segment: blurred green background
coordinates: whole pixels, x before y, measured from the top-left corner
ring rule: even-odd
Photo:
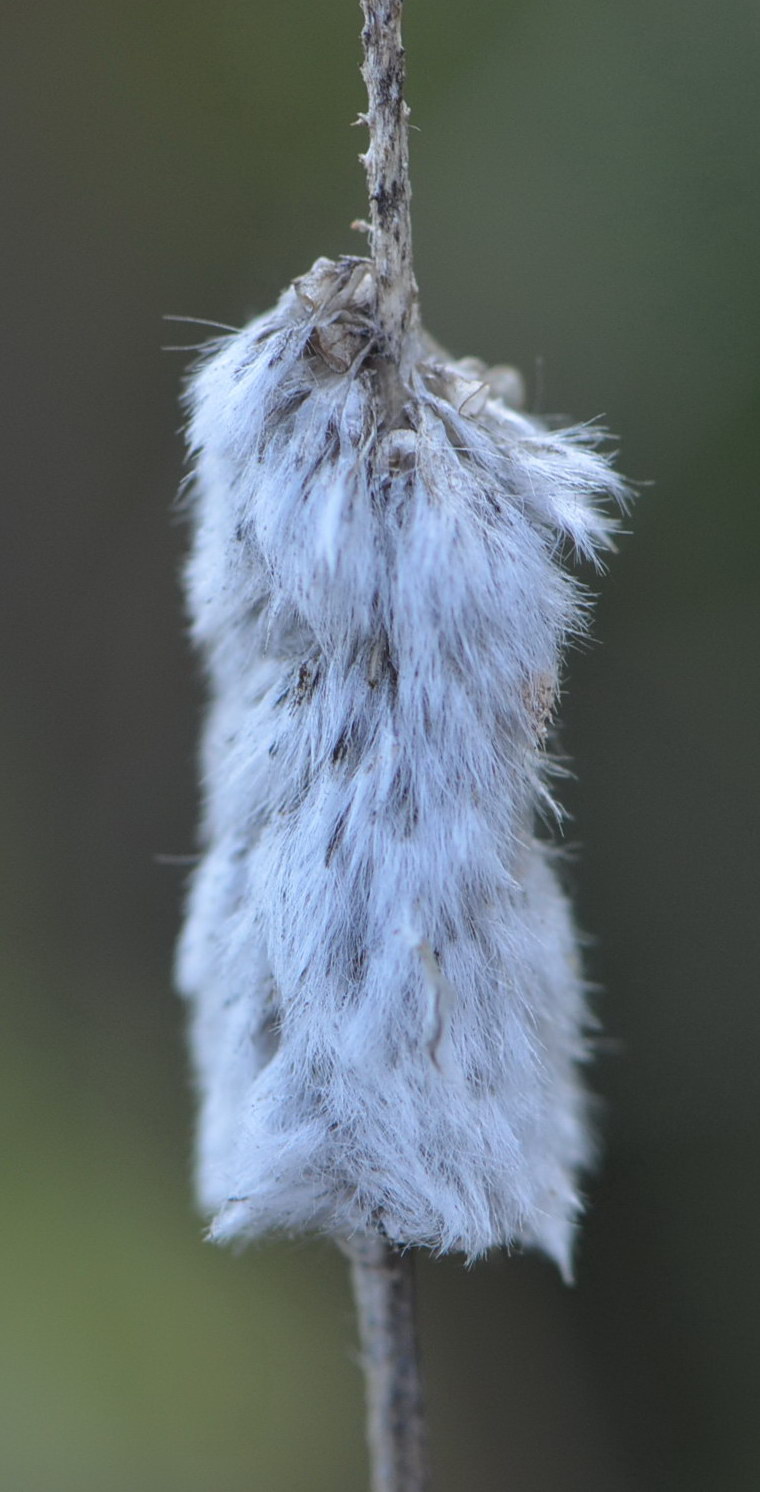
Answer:
[[[160,345],[197,339],[193,328],[162,325],[163,312],[243,323],[318,255],[362,250],[348,223],[366,210],[352,122],[362,105],[356,0],[121,0],[10,1],[3,18],[3,332],[5,680],[2,684],[4,1126],[1,1486],[16,1492],[352,1492],[365,1484],[359,1379],[344,1266],[326,1244],[269,1245],[237,1258],[204,1245],[190,1194],[191,1099],[170,965],[185,872],[163,860],[194,848],[194,748],[201,696],[185,642],[176,578],[185,536],[171,505],[183,468],[176,393],[186,358]],[[523,367],[533,409],[604,420],[620,439],[622,469],[644,486],[601,593],[594,644],[572,659],[562,737],[577,774],[566,786],[576,891],[608,1041],[596,1070],[606,1159],[592,1181],[574,1291],[538,1258],[421,1264],[421,1308],[438,1492],[742,1492],[760,1483],[757,1414],[758,1259],[757,750],[755,578],[759,538],[757,480],[760,11],[748,1],[407,0],[417,266],[427,326],[451,350]]]

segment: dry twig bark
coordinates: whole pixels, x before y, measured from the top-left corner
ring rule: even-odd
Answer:
[[[372,1471],[371,1492],[426,1492],[430,1485],[426,1426],[416,1338],[414,1290],[414,1261],[412,1251],[402,1252],[378,1236],[365,1236],[354,1238],[346,1248],[351,1261],[352,1279],[357,1308],[363,1364],[367,1386],[368,1434]]]

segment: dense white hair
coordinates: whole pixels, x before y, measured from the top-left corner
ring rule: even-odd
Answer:
[[[194,875],[178,960],[179,985],[192,1004],[192,1046],[200,1098],[197,1187],[216,1239],[250,1238],[266,1230],[382,1231],[395,1242],[476,1255],[494,1245],[538,1245],[567,1269],[578,1207],[577,1176],[589,1157],[586,1101],[578,1070],[586,1055],[584,989],[571,916],[553,866],[553,850],[535,837],[536,813],[549,802],[544,744],[565,643],[584,625],[584,595],[562,565],[569,551],[594,558],[612,527],[597,499],[624,491],[587,429],[554,433],[509,406],[515,375],[468,360],[453,362],[419,329],[410,333],[401,375],[377,350],[372,266],[367,260],[322,261],[284,293],[275,309],[213,348],[189,386],[193,543],[186,576],[193,637],[205,660],[211,700],[203,745],[203,855]]]

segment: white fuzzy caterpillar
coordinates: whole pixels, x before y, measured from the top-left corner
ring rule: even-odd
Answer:
[[[583,595],[559,562],[565,547],[592,558],[608,541],[611,525],[596,500],[625,490],[585,431],[551,433],[504,402],[510,377],[470,360],[453,363],[419,329],[409,332],[403,380],[378,350],[373,266],[366,260],[322,261],[283,295],[275,309],[217,347],[190,384],[194,543],[186,577],[194,638],[205,659],[212,697],[203,748],[204,854],[193,881],[179,959],[179,984],[193,1005],[192,1040],[201,1104],[197,1185],[216,1238],[251,1237],[271,1228],[350,1233],[379,1227],[393,1241],[476,1255],[496,1244],[540,1246],[567,1271],[578,1204],[577,1176],[590,1154],[579,1065],[584,1057],[584,997],[570,912],[533,822],[546,790],[543,747],[565,642],[583,626]]]

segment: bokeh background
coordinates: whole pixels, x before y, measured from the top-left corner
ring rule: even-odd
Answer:
[[[185,641],[176,577],[186,536],[172,500],[183,471],[177,393],[187,356],[160,347],[197,341],[198,328],[161,322],[165,312],[243,323],[318,255],[362,250],[348,223],[366,210],[353,121],[362,104],[356,0],[63,0],[4,6],[3,286],[4,609],[2,955],[4,1140],[0,1482],[12,1492],[348,1492],[365,1484],[360,1381],[343,1263],[326,1244],[271,1244],[236,1258],[205,1245],[190,1197],[191,1097],[170,967],[195,816],[194,751],[201,693]],[[593,1179],[573,1291],[539,1258],[497,1259],[466,1272],[458,1261],[421,1264],[421,1308],[438,1492],[740,1492],[758,1486],[758,1041],[756,575],[759,538],[757,479],[760,12],[751,0],[575,0],[408,0],[417,267],[427,325],[451,350],[523,367],[533,409],[606,421],[642,494],[601,591],[594,644],[572,658],[561,738],[578,774],[566,784],[573,880],[608,1041],[596,1069],[606,1158]]]

